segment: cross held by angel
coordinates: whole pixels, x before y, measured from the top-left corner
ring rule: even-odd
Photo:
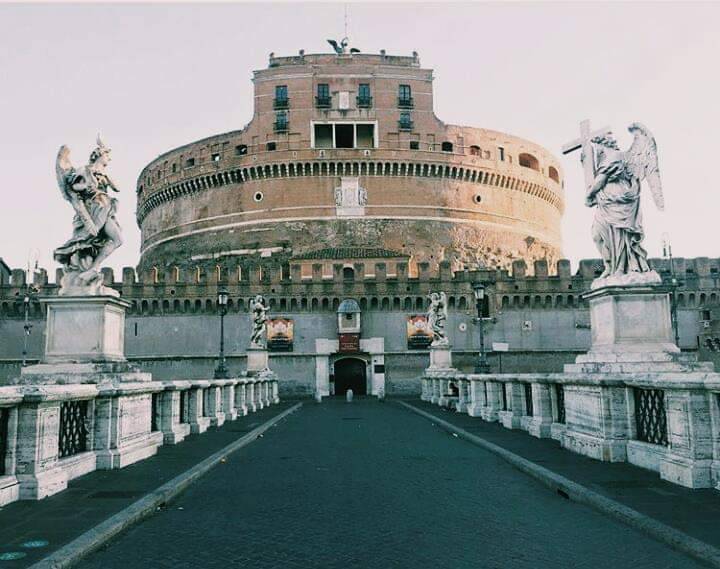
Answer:
[[[658,210],[665,210],[659,171],[656,141],[650,131],[640,123],[633,123],[627,128],[634,138],[630,147],[625,151],[621,151],[611,131],[607,128],[591,133],[588,120],[581,123],[581,138],[562,147],[564,155],[581,148],[581,161],[584,167],[586,188],[585,204],[596,209],[592,229],[592,237],[603,260],[604,270],[596,282],[610,278],[617,280],[617,284],[646,284],[660,282],[660,277],[650,267],[647,261],[647,253],[642,246],[644,235],[640,205],[641,182],[646,181]]]
[[[54,258],[63,266],[64,274],[61,284],[60,294],[99,294],[102,287],[102,276],[99,270],[102,262],[116,249],[122,244],[122,233],[116,217],[117,207],[117,200],[108,194],[108,190],[119,191],[106,172],[110,159],[110,150],[98,136],[96,148],[92,152],[87,165],[77,168],[71,164],[69,147],[63,145],[59,150],[56,162],[56,174],[61,194],[72,206],[75,212],[73,220],[73,233],[70,239],[54,251]]]

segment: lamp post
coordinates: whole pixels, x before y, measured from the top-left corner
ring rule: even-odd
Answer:
[[[677,309],[677,297],[676,293],[679,282],[675,275],[672,250],[667,234],[663,234],[663,257],[669,259],[670,271],[671,277],[670,281],[671,287],[670,297],[671,305],[671,324],[673,329],[675,342],[679,349],[679,333]]]
[[[220,342],[219,363],[215,370],[214,375],[215,379],[221,379],[228,378],[229,374],[226,364],[224,349],[224,318],[227,312],[228,292],[224,286],[218,290],[217,300],[220,313]]]
[[[485,297],[485,286],[479,282],[474,282],[472,286],[476,302],[476,307],[478,316],[479,334],[480,347],[478,359],[475,368],[475,373],[490,373],[490,368],[486,358],[484,340],[484,329],[483,304]]]

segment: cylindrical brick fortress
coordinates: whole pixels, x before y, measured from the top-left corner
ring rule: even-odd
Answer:
[[[245,128],[206,138],[165,153],[145,167],[139,177],[137,219],[142,232],[140,268],[190,266],[205,259],[272,258],[283,260],[328,247],[381,248],[409,256],[411,262],[451,260],[454,267],[508,267],[513,260],[547,259],[552,267],[561,256],[560,223],[564,205],[561,167],[554,156],[537,144],[503,133],[480,128],[446,125],[433,114],[432,70],[420,68],[418,57],[355,54],[270,57],[269,68],[254,72],[255,95],[253,119]]]

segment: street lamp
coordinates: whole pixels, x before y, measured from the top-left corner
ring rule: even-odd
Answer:
[[[221,379],[228,378],[229,374],[226,365],[224,350],[224,318],[227,312],[228,296],[228,292],[224,286],[218,290],[217,300],[220,313],[220,344],[219,363],[215,370],[214,375],[215,379]]]
[[[663,234],[663,257],[669,260],[671,279],[670,278],[671,290],[670,294],[671,308],[671,323],[674,333],[675,343],[679,348],[679,332],[677,308],[677,290],[679,282],[675,274],[671,245],[667,234]]]
[[[486,358],[484,342],[484,329],[483,306],[485,295],[485,286],[479,282],[474,282],[472,286],[476,302],[476,307],[478,316],[479,332],[480,347],[478,359],[475,368],[475,373],[490,373],[490,368]]]

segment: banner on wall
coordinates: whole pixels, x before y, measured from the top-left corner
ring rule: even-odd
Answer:
[[[429,328],[426,315],[422,314],[423,315],[412,315],[407,317],[407,341],[408,349],[428,349],[433,340],[433,333]]]
[[[267,330],[267,347],[269,351],[293,351],[294,329],[294,323],[292,319],[278,318],[271,318],[266,322]]]

